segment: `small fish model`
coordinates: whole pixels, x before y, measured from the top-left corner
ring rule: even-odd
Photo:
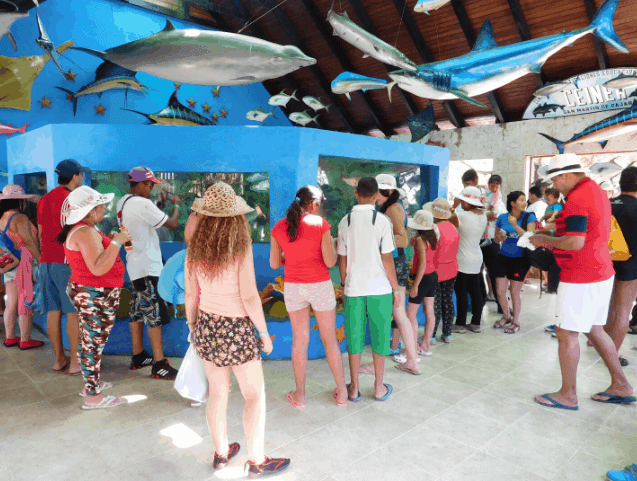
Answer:
[[[578,39],[591,33],[620,52],[628,52],[627,47],[614,31],[612,21],[619,0],[606,0],[599,9],[589,26],[576,30],[504,46],[500,46],[495,42],[492,26],[489,20],[485,21],[471,52],[462,56],[418,66],[416,70],[401,70],[390,73],[390,77],[395,80],[400,88],[420,97],[439,100],[459,98],[475,105],[485,106],[472,98],[499,88],[529,73],[539,73],[546,60],[564,47],[571,45]]]
[[[620,75],[602,84],[609,89],[629,89],[637,86],[637,76],[633,75],[626,75],[622,72]]]
[[[414,12],[423,13],[429,14],[430,11],[435,10],[443,6],[452,0],[418,0],[418,1],[414,8]]]
[[[292,99],[299,100],[295,95],[296,94],[296,90],[290,95],[285,94],[283,89],[280,93],[273,96],[268,100],[268,105],[283,107],[287,107],[288,102]]]
[[[246,113],[246,118],[253,121],[264,122],[265,119],[270,116],[276,118],[274,114],[274,109],[268,112],[259,107],[259,108],[251,110]]]
[[[6,124],[4,124],[0,123],[0,135],[5,134],[9,136],[11,136],[13,133],[18,132],[24,134],[26,131],[26,127],[30,124],[26,124],[18,128],[14,128],[13,126]]]
[[[67,73],[63,69],[61,65],[59,56],[56,50],[54,45],[48,36],[43,26],[39,16],[36,11],[36,17],[38,25],[40,36],[36,40],[36,44],[45,51],[50,58],[53,62],[56,67],[60,72],[67,81],[68,79]]]
[[[555,93],[559,92],[563,90],[567,87],[573,85],[572,83],[568,82],[554,82],[552,83],[548,83],[539,89],[532,94],[537,97],[547,97]]]
[[[313,118],[305,112],[294,112],[289,115],[289,119],[293,122],[303,126],[305,126],[312,122],[316,122],[316,119],[318,119],[318,115]]]
[[[260,39],[244,35],[219,31],[190,29],[180,30],[176,29],[170,20],[166,20],[166,27],[158,33],[109,49],[103,52],[84,48],[75,48],[137,72],[144,72],[171,81],[199,85],[229,86],[249,84],[279,77],[301,68],[315,64],[316,60],[306,55],[294,45],[283,46]]]
[[[264,180],[268,178],[269,177],[265,175],[260,173],[254,173],[250,175],[245,179],[245,180],[252,183],[253,182],[258,182]]]
[[[136,72],[130,70],[119,66],[107,60],[98,66],[95,73],[95,80],[85,85],[75,92],[62,87],[55,87],[70,96],[70,99],[73,103],[73,113],[76,114],[78,97],[83,95],[96,94],[101,98],[102,93],[109,90],[120,89],[125,89],[127,98],[129,89],[146,93],[147,88],[136,79]]]
[[[440,130],[435,122],[434,115],[434,108],[432,103],[429,103],[425,109],[419,113],[409,117],[406,122],[410,130],[412,138],[411,137],[411,142],[416,142],[422,139],[432,131],[436,131]]]
[[[334,94],[345,94],[350,101],[351,99],[350,93],[356,91],[361,90],[364,92],[371,90],[386,88],[389,96],[389,100],[391,101],[391,89],[397,82],[388,82],[387,80],[368,77],[358,74],[346,71],[338,75],[331,83],[331,89]]]
[[[603,149],[610,138],[630,133],[637,131],[637,100],[635,100],[632,106],[616,115],[610,117],[594,124],[588,127],[581,132],[575,135],[570,139],[566,141],[561,141],[553,138],[543,133],[539,134],[555,143],[560,153],[564,153],[564,147],[571,144],[580,143],[587,143],[598,142]]]
[[[557,109],[561,109],[564,107],[560,106],[562,105],[545,103],[545,104],[540,105],[533,110],[533,114],[535,118],[539,115],[543,115],[544,116],[548,113],[553,112],[557,112]]]
[[[590,173],[600,177],[603,179],[608,179],[616,175],[622,171],[623,167],[616,163],[615,161],[617,157],[607,162],[593,164],[589,169]]]
[[[311,107],[314,111],[318,111],[322,109],[325,109],[329,114],[329,108],[331,104],[326,105],[321,102],[320,100],[315,97],[311,96],[306,96],[302,98],[302,100],[307,106]]]
[[[363,58],[370,56],[384,63],[408,70],[416,70],[416,65],[395,47],[394,47],[368,32],[350,20],[346,12],[342,16],[333,11],[333,5],[327,15],[327,20],[334,29],[334,35],[338,36],[364,53]]]
[[[177,98],[177,90],[170,97],[167,107],[158,112],[153,114],[147,114],[138,111],[127,109],[121,109],[136,113],[144,116],[153,124],[180,126],[211,126],[215,125],[212,121],[180,103]]]
[[[6,34],[14,50],[17,51],[17,45],[13,36],[10,31],[10,28],[15,21],[22,18],[28,17],[28,13],[19,11],[18,7],[13,3],[7,0],[0,0],[0,38]],[[3,9],[1,5],[6,3],[10,9]]]

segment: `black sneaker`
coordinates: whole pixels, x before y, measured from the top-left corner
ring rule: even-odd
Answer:
[[[215,452],[214,456],[213,469],[220,469],[224,468],[228,464],[229,460],[235,456],[240,450],[240,445],[237,443],[233,443],[229,445],[228,454],[224,456],[220,456]]]
[[[290,463],[290,459],[286,458],[270,458],[266,456],[264,462],[257,465],[250,461],[246,463],[249,477],[254,478],[263,475],[268,475],[275,474],[287,468]]]
[[[153,364],[153,357],[148,354],[144,349],[142,352],[136,355],[133,355],[131,359],[130,370],[135,370],[143,368]]]
[[[622,367],[625,367],[629,365],[629,364],[628,360],[621,356],[619,356],[620,363]]]
[[[152,369],[151,376],[153,378],[157,378],[167,380],[175,380],[178,373],[178,370],[170,366],[167,359],[163,359],[163,360],[155,362]]]

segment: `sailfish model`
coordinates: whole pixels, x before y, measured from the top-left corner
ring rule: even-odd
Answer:
[[[566,32],[505,46],[499,46],[495,41],[490,20],[485,20],[471,53],[459,57],[418,66],[416,70],[400,70],[388,74],[400,88],[423,98],[436,99],[449,99],[460,98],[475,105],[485,106],[471,97],[497,89],[529,73],[539,73],[547,59],[566,46],[572,45],[577,39],[591,33],[620,52],[627,53],[628,49],[615,32],[612,23],[616,8],[620,0],[606,0],[600,8],[589,26],[570,32]]]

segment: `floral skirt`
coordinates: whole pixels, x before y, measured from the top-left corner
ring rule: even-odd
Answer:
[[[199,311],[194,336],[195,347],[198,355],[204,360],[212,362],[218,367],[233,366],[244,364],[251,361],[261,359],[260,348],[253,322],[247,317],[228,317]]]

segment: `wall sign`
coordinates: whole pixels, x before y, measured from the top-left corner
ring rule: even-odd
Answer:
[[[565,80],[546,85],[534,93],[535,97],[524,113],[523,119],[530,119],[578,115],[602,111],[619,110],[630,107],[637,98],[637,68],[618,68],[604,70],[578,75]]]

